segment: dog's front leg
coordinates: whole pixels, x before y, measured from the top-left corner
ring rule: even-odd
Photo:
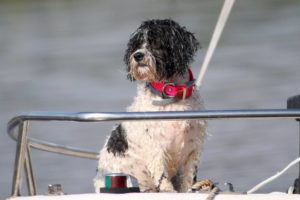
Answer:
[[[195,176],[196,173],[197,175],[197,168],[199,152],[197,150],[193,150],[189,155],[185,163],[184,167],[183,176],[182,175],[183,179],[182,184],[180,188],[180,192],[187,192],[189,188],[191,188],[193,184]]]
[[[153,180],[156,188],[155,188],[157,192],[175,192],[173,185],[170,180],[170,179],[167,168],[166,156],[164,155],[153,155],[153,159],[154,158],[149,166],[149,169],[151,173],[152,177]]]
[[[156,191],[161,192],[175,192],[174,188],[172,184],[167,175],[164,174],[166,173],[162,173],[159,178],[156,182]],[[157,176],[156,179],[158,178]]]

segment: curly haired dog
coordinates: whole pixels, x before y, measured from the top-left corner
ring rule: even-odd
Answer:
[[[104,186],[104,175],[108,172],[121,172],[136,178],[141,191],[148,192],[157,192],[161,191],[170,192],[176,191],[185,192],[192,186],[196,172],[198,161],[206,134],[206,121],[194,120],[185,120],[137,121],[123,122],[116,127],[108,138],[100,154],[98,173],[94,183],[96,192],[99,192],[99,188]],[[203,104],[198,93],[194,87],[194,78],[189,66],[198,48],[199,44],[193,34],[170,19],[164,20],[152,20],[144,21],[136,31],[131,35],[124,58],[127,68],[129,80],[138,80],[137,94],[132,104],[127,110],[131,112],[160,111],[186,111],[203,109]]]

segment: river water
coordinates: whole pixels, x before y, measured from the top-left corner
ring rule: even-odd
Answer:
[[[191,67],[197,76],[222,5],[222,1],[172,0],[156,0],[142,1],[138,0],[120,1],[115,0],[105,1],[92,0],[80,1],[54,0],[34,1],[15,1],[0,1],[0,156],[0,199],[10,196],[16,143],[6,135],[6,124],[10,118],[24,112],[33,111],[124,111],[135,94],[135,84],[127,81],[122,60],[128,37],[143,20],[155,18],[172,18],[194,32],[203,46]],[[285,1],[272,0],[258,1],[238,0],[234,7],[215,54],[203,82],[202,93],[207,109],[241,109],[286,108],[286,98],[300,93],[300,68],[299,64],[300,50],[300,1]],[[209,136],[204,149],[198,174],[200,178],[210,178],[221,185],[225,182],[232,182],[236,191],[246,191],[259,182],[280,170],[298,156],[298,124],[292,120],[232,120],[218,121],[209,121]],[[95,174],[96,161],[73,158],[32,150],[34,170],[39,194],[45,194],[48,184],[61,183],[67,193],[82,193],[93,192],[92,180]],[[101,148],[105,139],[114,123],[90,123],[36,122],[30,124],[30,136],[40,139],[97,151]],[[263,188],[260,192],[267,192],[275,190],[284,191],[291,185],[298,174],[298,170],[295,166],[284,176],[273,183]]]

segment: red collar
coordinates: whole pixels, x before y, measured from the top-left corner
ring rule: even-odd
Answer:
[[[175,98],[179,100],[182,100],[191,96],[193,92],[194,84],[195,79],[194,79],[192,71],[190,69],[188,70],[189,74],[189,81],[186,83],[182,85],[175,85],[174,83],[166,82],[151,82],[146,85],[151,89],[151,91],[154,93],[159,95],[163,98]]]

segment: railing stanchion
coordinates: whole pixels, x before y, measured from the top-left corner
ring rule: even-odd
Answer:
[[[13,179],[12,194],[12,196],[19,196],[20,194],[20,190],[22,174],[22,170],[24,169],[25,159],[25,157],[27,149],[27,137],[28,121],[22,121],[19,125],[19,129],[17,145],[16,151],[15,162]]]
[[[32,195],[37,195],[37,192],[36,185],[33,173],[31,157],[31,154],[30,145],[27,145],[27,148],[25,160],[25,166],[26,178],[27,182],[28,190],[29,195],[34,196]]]

